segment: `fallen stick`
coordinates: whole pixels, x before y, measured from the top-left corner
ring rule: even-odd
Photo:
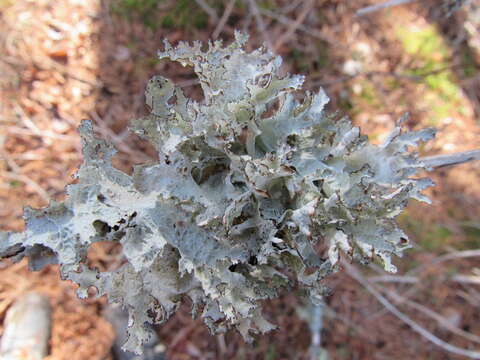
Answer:
[[[51,326],[51,309],[49,299],[43,295],[36,293],[28,293],[19,298],[8,310],[5,319],[5,329],[0,344],[0,360],[42,360],[47,355]]]

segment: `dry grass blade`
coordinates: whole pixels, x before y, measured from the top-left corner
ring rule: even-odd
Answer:
[[[454,281],[462,283],[476,285],[480,285],[480,276],[468,275],[457,275],[452,278],[453,282]]]
[[[299,6],[301,5],[301,3],[305,0],[297,0],[297,1],[289,3],[288,3],[283,7],[281,8],[280,12],[284,14],[288,14],[290,12],[294,10]]]
[[[381,291],[385,293],[391,300],[399,304],[404,304],[414,309],[431,318],[437,322],[440,326],[446,329],[459,336],[461,336],[473,342],[480,343],[480,337],[471,333],[465,331],[452,324],[448,319],[427,307],[411,300],[405,297],[390,289],[385,288],[381,288]],[[371,279],[367,279],[368,282]],[[480,284],[480,278],[479,281]]]
[[[480,337],[465,331],[453,325],[449,320],[428,308],[420,304],[410,300],[401,298],[401,296],[395,293],[395,296],[399,296],[402,300],[401,301],[407,305],[415,309],[433,319],[441,326],[455,334],[463,337],[473,342],[480,343]]]
[[[344,261],[341,262],[346,269],[348,274],[349,275],[361,284],[391,313],[406,324],[410,326],[413,330],[434,344],[451,353],[473,359],[480,359],[480,352],[464,349],[453,345],[442,340],[427,330],[402,312],[377,290],[373,287],[367,279],[361,275],[357,269],[353,266]]]
[[[382,276],[373,276],[368,278],[368,281],[376,283],[393,283],[412,284],[416,284],[420,282],[419,278],[412,276],[399,276],[386,275]],[[478,276],[460,275],[456,275],[449,279],[450,281],[469,284],[480,284],[480,277]]]

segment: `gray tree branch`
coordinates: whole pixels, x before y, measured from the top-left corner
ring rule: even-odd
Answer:
[[[382,3],[369,6],[358,10],[356,13],[357,16],[361,16],[374,12],[387,8],[400,5],[405,4],[416,1],[418,0],[390,0]]]
[[[432,168],[438,168],[447,166],[456,165],[476,160],[480,160],[480,149],[470,151],[454,153],[455,154],[440,155],[425,157],[421,158],[421,160],[427,167]]]

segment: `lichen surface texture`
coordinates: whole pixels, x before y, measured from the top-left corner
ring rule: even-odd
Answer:
[[[248,341],[254,333],[269,331],[276,327],[262,316],[261,301],[277,297],[281,289],[297,289],[315,302],[326,292],[321,280],[337,269],[340,254],[364,262],[375,260],[390,272],[396,272],[390,258],[409,247],[407,236],[397,226],[395,218],[404,208],[409,198],[428,201],[421,191],[432,185],[431,180],[411,177],[425,167],[411,148],[435,136],[432,129],[404,133],[398,125],[382,145],[372,145],[349,120],[326,112],[327,97],[324,92],[298,94],[305,77],[280,74],[281,58],[262,48],[249,53],[243,50],[247,37],[238,33],[233,43],[225,47],[218,41],[209,44],[207,49],[197,42],[173,47],[167,42],[159,56],[192,67],[199,79],[204,97],[202,102],[192,101],[170,80],[157,76],[150,80],[146,92],[146,101],[151,111],[149,115],[132,121],[131,130],[154,145],[159,155],[158,163],[136,166],[131,176],[113,168],[111,158],[116,152],[109,143],[94,136],[91,122],[83,121],[79,129],[83,143],[84,162],[77,173],[78,182],[67,187],[68,198],[62,203],[52,202],[46,209],[25,209],[26,230],[22,233],[0,233],[0,258],[11,258],[16,261],[28,255],[31,269],[37,270],[50,263],[59,263],[62,277],[79,284],[79,297],[86,297],[89,287],[95,287],[99,296],[108,295],[108,301],[121,303],[129,312],[129,338],[124,348],[138,353],[149,336],[148,323],[157,324],[169,318],[187,297],[193,305],[192,314],[201,316],[212,332],[222,332],[234,326]],[[92,243],[109,241],[121,244],[124,260],[118,269],[103,272],[87,267],[87,252]]]

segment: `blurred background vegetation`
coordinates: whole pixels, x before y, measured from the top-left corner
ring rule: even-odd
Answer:
[[[375,144],[381,142],[405,111],[411,114],[406,126],[412,129],[435,125],[439,130],[437,139],[419,149],[423,156],[475,149],[480,145],[480,5],[474,1],[424,0],[359,15],[358,11],[382,1],[369,0],[81,0],[0,0],[0,223],[2,230],[22,230],[22,207],[44,207],[50,199],[61,200],[65,197],[64,188],[81,161],[80,144],[76,128],[81,119],[92,118],[99,134],[113,142],[119,151],[114,165],[128,173],[134,164],[156,159],[150,146],[127,132],[128,120],[146,113],[143,93],[147,80],[156,73],[170,78],[182,86],[187,95],[201,101],[202,94],[192,70],[156,58],[164,37],[173,42],[216,39],[231,41],[235,29],[250,33],[249,50],[264,45],[284,58],[284,71],[307,75],[304,89],[316,91],[322,86],[331,98],[330,109],[350,117]],[[465,348],[480,348],[480,266],[480,166],[478,162],[435,171],[432,176],[437,186],[429,192],[433,205],[411,203],[398,220],[415,244],[403,259],[397,259],[399,276],[387,276],[373,265],[369,267],[354,266],[354,270],[407,315],[446,342]],[[368,287],[353,276],[351,270],[333,275],[328,281],[333,291],[323,312],[322,346],[332,359],[460,359],[415,333],[377,302]],[[157,331],[170,359],[301,359],[310,357],[311,333],[304,310],[293,290],[265,307],[270,320],[280,328],[248,345],[234,332],[212,337],[202,323],[189,317],[187,306]],[[54,325],[49,359],[109,359],[112,332],[102,315],[105,300],[78,302],[71,285],[60,283],[55,266],[39,274],[30,274],[23,263],[0,267],[0,324],[9,306],[20,293],[37,288],[49,294],[54,308]],[[106,269],[118,260],[114,248],[97,246],[88,254],[92,265]]]

